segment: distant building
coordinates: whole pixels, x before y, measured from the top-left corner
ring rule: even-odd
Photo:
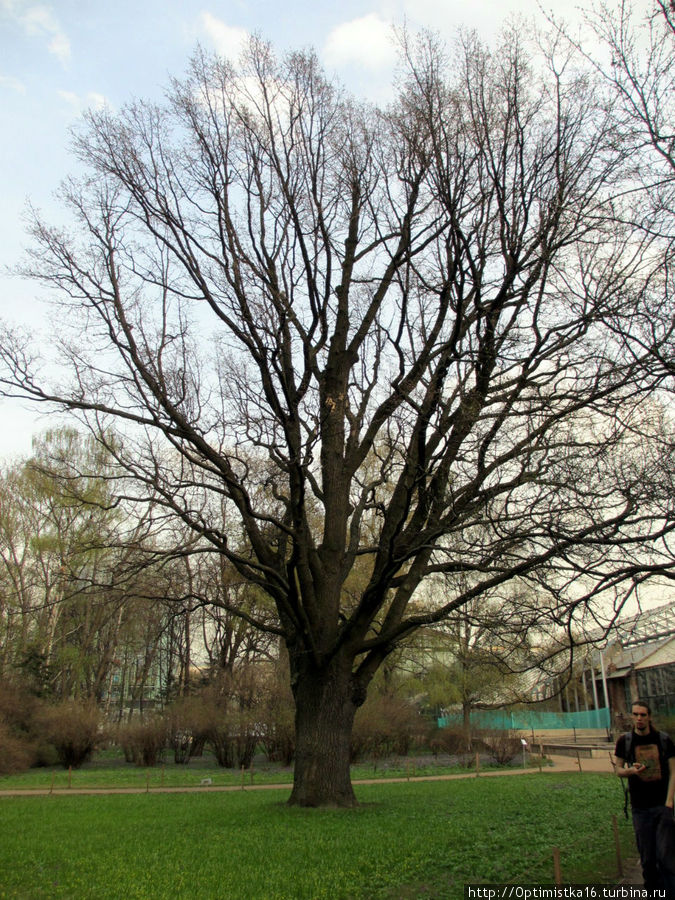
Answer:
[[[616,644],[604,651],[605,677],[610,708],[613,718],[629,716],[632,703],[639,698],[648,702],[654,714],[658,716],[675,715],[675,634],[658,641],[646,642],[627,647]]]
[[[659,718],[675,716],[675,601],[614,622],[608,632],[598,630],[584,634],[574,652],[574,667],[569,671],[569,651],[563,648],[559,657],[559,671],[555,674],[556,660],[551,660],[546,676],[532,674],[530,697],[550,709],[557,708],[558,712],[577,714],[601,709],[609,710],[608,720],[613,730],[624,729],[628,726],[632,702],[639,698],[648,702],[655,716]]]

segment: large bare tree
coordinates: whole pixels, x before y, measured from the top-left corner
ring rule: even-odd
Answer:
[[[669,426],[648,401],[651,385],[643,357],[615,333],[614,322],[639,306],[659,253],[659,235],[633,228],[611,186],[625,162],[607,98],[592,99],[591,79],[554,55],[535,57],[512,32],[493,53],[469,37],[451,54],[428,39],[403,41],[399,97],[385,110],[360,105],[327,80],[312,53],[278,59],[269,47],[255,40],[239,66],[198,53],[185,80],[174,82],[165,105],[134,102],[120,112],[91,112],[74,145],[89,174],[64,186],[61,197],[75,219],[66,231],[35,220],[31,274],[53,288],[61,325],[56,340],[72,382],[51,380],[26,342],[9,331],[2,340],[5,391],[77,412],[112,452],[140,498],[144,489],[275,601],[276,621],[258,620],[248,607],[239,614],[286,642],[296,709],[296,757],[292,804],[355,804],[348,769],[352,722],[376,670],[401,640],[507,581],[527,580],[546,595],[546,609],[564,624],[580,606],[671,564],[664,544],[672,527],[672,470],[660,438]],[[456,574],[461,590],[422,601],[418,586],[433,572]],[[123,436],[108,440],[113,421]]]

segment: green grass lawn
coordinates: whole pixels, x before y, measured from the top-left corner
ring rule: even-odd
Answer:
[[[0,790],[16,788],[59,791],[71,788],[168,787],[197,787],[203,779],[210,778],[213,786],[223,786],[259,784],[292,784],[293,768],[268,763],[256,764],[251,770],[241,771],[219,767],[210,756],[191,760],[188,765],[177,765],[172,762],[147,769],[124,763],[116,752],[108,758],[102,756],[71,772],[60,767],[36,768],[18,775],[0,776]],[[465,767],[437,764],[428,760],[418,761],[411,759],[375,764],[352,765],[352,777],[354,781],[376,778],[381,779],[396,777],[419,777],[443,774],[467,774],[470,770]],[[495,770],[498,766],[481,764],[481,771]]]
[[[356,789],[361,806],[354,810],[304,810],[285,806],[288,791],[217,793],[0,798],[0,898],[68,898],[72,900],[193,898],[197,900],[300,900],[376,898],[461,898],[464,884],[482,881],[552,882],[552,847],[559,846],[565,882],[613,880],[615,856],[611,817],[620,811],[622,798],[615,779],[604,775],[544,773],[511,777],[440,782],[364,785]],[[620,831],[626,848],[632,840],[632,829],[620,815]]]

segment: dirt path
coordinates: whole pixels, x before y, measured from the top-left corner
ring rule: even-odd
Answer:
[[[91,795],[161,793],[203,793],[292,789],[290,783],[277,783],[275,784],[219,785],[206,785],[179,787],[162,786],[112,787],[89,787],[71,788],[65,787],[23,788],[0,790],[0,796]],[[478,777],[484,778],[514,776],[534,773],[537,769],[513,767],[501,770],[481,771],[477,777],[474,770],[459,774],[363,779],[354,781],[354,785],[369,784],[418,782],[457,780]],[[550,756],[554,766],[543,769],[547,772],[597,772],[610,774],[609,760],[595,759],[582,759],[578,762],[576,758],[564,756]]]

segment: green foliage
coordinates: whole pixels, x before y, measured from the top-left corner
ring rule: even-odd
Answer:
[[[440,900],[461,898],[464,884],[482,881],[552,882],[552,846],[560,847],[564,881],[573,883],[580,873],[593,872],[592,880],[612,882],[614,854],[611,817],[617,807],[616,783],[607,775],[535,775],[438,783],[360,786],[357,792],[362,806],[354,810],[302,810],[281,804],[288,792],[240,792],[220,794],[22,798],[0,799],[5,836],[0,845],[1,886],[6,897],[30,896],[107,898],[214,898],[227,896],[228,900],[347,900],[432,896]],[[622,821],[619,827],[626,846],[631,838],[631,827]]]
[[[46,653],[41,647],[33,643],[29,643],[26,647],[18,650],[16,662],[16,670],[20,673],[23,684],[31,693],[38,697],[49,697],[52,692],[53,672]]]

